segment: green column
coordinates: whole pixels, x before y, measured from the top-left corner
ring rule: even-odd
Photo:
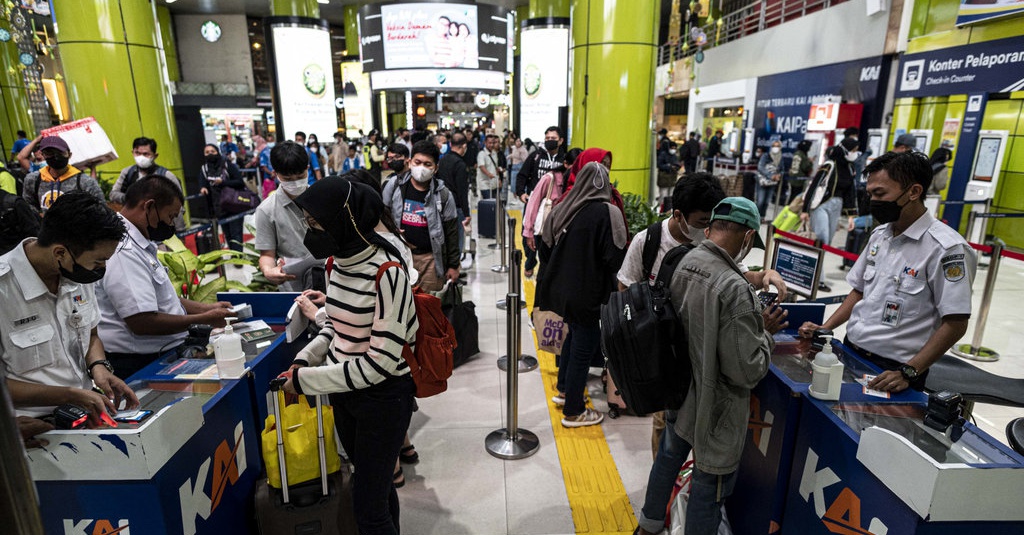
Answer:
[[[520,43],[522,24],[524,21],[529,19],[529,10],[528,6],[520,6],[516,8],[515,13],[516,18],[515,25],[514,54],[518,56],[520,53]]]
[[[173,29],[173,25],[169,9],[165,6],[157,6],[157,16],[167,71],[169,80],[176,82],[181,80],[179,65],[176,51],[177,49]]]
[[[274,16],[291,16],[315,18],[320,19],[319,5],[317,0],[271,0],[271,11]]]
[[[158,143],[158,162],[183,180],[184,174],[169,88],[164,83],[163,52],[158,45],[156,16],[153,5],[147,0],[80,0],[55,3],[53,14],[57,28],[58,49],[62,63],[72,115],[76,119],[93,116],[106,132],[119,156],[118,160],[100,166],[101,180],[111,186],[120,170],[134,164],[131,144],[134,138],[145,135]]]
[[[571,118],[570,147],[601,147],[613,153],[611,180],[617,181],[619,190],[648,197],[651,177],[651,126],[654,78],[660,5],[659,0],[574,0],[571,18],[572,36],[571,47],[572,61],[570,107]]]
[[[18,130],[24,130],[32,140],[35,136],[35,128],[29,108],[27,92],[21,70],[17,68],[20,63],[18,58],[19,52],[17,45],[12,39],[6,42],[0,42],[0,140],[2,140],[4,153],[0,155],[6,162],[10,157],[10,152]],[[13,34],[9,21],[0,20],[0,27]]]
[[[360,6],[358,4],[344,5],[343,16],[346,41],[346,55],[358,55],[360,51],[359,39],[358,12]]]
[[[570,15],[570,8],[571,0],[530,0],[528,18],[568,18]],[[623,2],[623,8],[626,8],[626,2]],[[639,0],[644,3],[647,0]]]

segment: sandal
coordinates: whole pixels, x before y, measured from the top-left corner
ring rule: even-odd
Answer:
[[[394,473],[393,479],[393,483],[395,488],[402,488],[405,484],[405,478],[404,473],[402,468],[399,468],[397,472]]]
[[[399,461],[404,464],[414,464],[418,462],[419,458],[418,452],[415,451],[415,445],[410,445],[401,448],[399,457]]]

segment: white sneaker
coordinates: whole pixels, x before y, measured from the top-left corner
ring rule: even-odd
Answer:
[[[561,421],[562,425],[569,428],[595,425],[599,424],[603,421],[604,415],[601,413],[595,410],[587,408],[584,412],[578,415],[570,417],[563,417]]]
[[[462,270],[467,270],[473,266],[473,258],[469,255],[465,255],[460,264]]]
[[[564,406],[565,402],[565,398],[563,393],[558,393],[554,396],[552,396],[551,400],[555,405],[560,406]]]

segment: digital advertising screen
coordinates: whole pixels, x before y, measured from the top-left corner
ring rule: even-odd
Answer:
[[[976,161],[972,178],[974,180],[986,182],[991,182],[997,170],[996,165],[1002,144],[1002,138],[996,137],[982,137],[979,143],[976,157]]]
[[[559,108],[567,105],[568,85],[568,64],[569,32],[567,28],[556,27],[552,28],[526,28],[522,30],[520,42],[520,53],[521,75],[519,95],[520,115],[520,135],[524,138],[543,139],[544,131],[550,126],[558,124]]]
[[[277,130],[286,138],[291,138],[295,131],[313,132],[322,140],[330,139],[338,129],[336,99],[331,57],[330,36],[326,28],[305,26],[294,23],[282,23],[271,26],[276,92],[275,97],[278,113],[276,117]]]
[[[778,272],[791,292],[804,297],[811,298],[815,295],[820,275],[823,252],[819,249],[783,239],[776,239],[772,268]]]
[[[363,72],[360,61],[349,61],[341,63],[340,67],[343,87],[343,105],[345,112],[346,138],[357,138],[360,129],[367,133],[373,128],[372,107],[372,95],[370,85],[369,75]]]
[[[476,69],[490,71],[510,72],[512,67],[510,60],[514,37],[513,14],[508,10],[497,6],[462,3],[435,3],[419,2],[363,5],[359,10],[360,54],[364,72],[401,69]]]

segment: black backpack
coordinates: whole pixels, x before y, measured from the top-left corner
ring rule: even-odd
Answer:
[[[660,243],[660,223],[656,223],[658,230],[649,227],[644,249],[645,277],[623,291],[612,293],[601,311],[601,343],[609,372],[627,405],[638,414],[647,414],[667,409],[678,409],[685,400],[692,378],[692,371],[687,344],[671,300],[670,283],[680,260],[695,247],[690,244],[678,246],[666,253],[654,285],[649,283],[650,268],[654,264],[652,255],[648,261],[649,250],[653,247],[655,257]]]
[[[30,206],[19,196],[0,189],[0,254],[4,254],[11,250],[25,238],[38,235],[40,224],[40,218]],[[25,204],[20,211],[18,208],[18,202]]]

